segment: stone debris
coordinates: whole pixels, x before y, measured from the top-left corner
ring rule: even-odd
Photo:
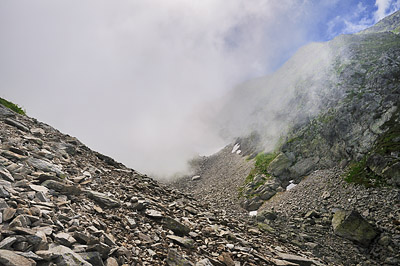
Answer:
[[[212,208],[188,195],[159,183],[147,176],[130,169],[108,157],[92,151],[77,140],[31,118],[1,111],[5,107],[0,107],[0,265],[103,265],[107,266],[148,265],[263,265],[279,258],[278,253],[270,251],[267,247],[276,245],[277,240],[267,234],[254,235],[250,233],[255,228],[240,217],[228,215],[225,210]],[[285,252],[307,256],[298,248],[290,244],[280,243]],[[24,124],[29,132],[4,121],[8,118]]]

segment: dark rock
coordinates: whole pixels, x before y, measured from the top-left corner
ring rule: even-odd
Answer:
[[[28,164],[37,169],[46,172],[51,172],[56,173],[59,177],[64,176],[64,174],[61,169],[62,168],[50,162],[44,160],[31,157],[27,159]]]
[[[9,236],[11,237],[8,237],[4,239],[0,242],[0,249],[9,249],[17,240],[17,238],[13,236]]]
[[[356,211],[337,211],[334,215],[332,220],[332,224],[334,233],[345,238],[356,242],[363,246],[368,246],[372,241],[378,234],[376,230]]]
[[[104,264],[100,255],[98,252],[87,252],[85,253],[78,253],[82,258],[91,264],[97,266],[104,266]]]
[[[28,132],[30,131],[28,127],[24,124],[23,123],[10,118],[7,118],[4,120],[6,124],[13,126],[23,131]]]
[[[90,198],[94,200],[100,204],[107,207],[112,208],[118,207],[120,206],[120,202],[114,199],[113,199],[102,193],[94,191],[89,191],[89,190],[85,192],[88,196]]]
[[[43,181],[42,186],[43,186],[61,193],[69,195],[77,195],[81,193],[81,190],[77,187],[73,185],[69,185],[53,180],[48,180],[44,182]]]
[[[180,236],[183,236],[189,234],[190,230],[190,228],[185,225],[181,223],[175,219],[168,217],[164,217],[162,221],[164,225],[166,228],[171,230],[176,234]]]
[[[173,249],[171,249],[168,251],[168,255],[166,260],[166,264],[169,266],[193,266],[193,265],[190,261],[186,260],[183,256],[179,254],[177,250]]]
[[[14,182],[15,181],[13,177],[9,171],[5,168],[1,166],[0,167],[0,177],[5,180],[10,182]]]

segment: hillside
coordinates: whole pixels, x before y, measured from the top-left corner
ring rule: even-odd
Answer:
[[[104,265],[108,266],[125,265],[230,265],[291,265],[289,261],[296,261],[308,265],[314,264],[321,265],[325,264],[322,260],[302,251],[299,247],[282,241],[260,231],[257,225],[239,217],[228,216],[224,210],[207,207],[206,203],[161,184],[149,177],[124,166],[111,158],[91,150],[75,138],[61,133],[52,127],[27,116],[18,114],[0,104],[0,237],[0,264],[7,266],[36,265]]]
[[[215,124],[221,125],[221,133],[233,142],[212,156],[195,158],[191,161],[193,173],[168,184],[163,184],[87,147],[78,140],[28,116],[19,106],[4,100],[0,104],[0,265],[8,266],[31,265],[92,265],[119,266],[123,265],[216,266],[281,265],[293,266],[314,265],[400,265],[400,259],[400,57],[400,10],[369,29],[354,35],[343,35],[325,43],[314,43],[301,48],[284,66],[271,75],[246,82],[230,92],[220,113],[215,115]]]
[[[400,261],[400,202],[398,197],[400,190],[400,119],[399,114],[400,92],[400,36],[396,30],[400,24],[400,12],[398,11],[370,28],[357,34],[339,36],[325,43],[315,43],[303,47],[275,73],[240,85],[227,95],[225,104],[216,120],[224,136],[235,140],[221,152],[202,160],[209,169],[194,168],[195,175],[200,175],[200,179],[193,181],[186,177],[176,182],[179,187],[201,198],[211,199],[216,206],[224,206],[219,199],[223,198],[230,203],[234,211],[239,204],[248,211],[258,211],[257,220],[264,220],[264,214],[275,219],[266,218],[271,233],[333,263],[353,265],[359,262],[363,265],[397,265]],[[339,240],[331,221],[340,210],[353,211],[379,229],[380,235],[365,248],[353,243]],[[228,180],[242,165],[254,164],[241,178],[234,174],[232,183],[227,187]],[[225,176],[207,174],[219,172],[225,159],[230,168]],[[253,151],[249,153],[232,154],[228,152],[236,145],[240,145],[240,149]],[[207,187],[214,183],[211,194],[207,194]],[[297,186],[290,190],[285,189],[291,184]],[[238,164],[231,164],[233,156]],[[253,136],[261,136],[253,142]]]

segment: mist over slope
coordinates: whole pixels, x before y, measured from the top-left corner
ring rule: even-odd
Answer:
[[[331,41],[322,43],[312,43],[301,48],[278,70],[273,74],[246,82],[238,86],[225,97],[224,102],[215,120],[215,125],[220,126],[221,135],[226,139],[232,140],[238,137],[244,137],[256,132],[262,136],[260,145],[267,151],[272,151],[282,142],[289,130],[300,126],[306,123],[321,112],[334,106],[355,87],[365,87],[365,80],[382,73],[372,72],[374,65],[383,60],[385,50],[396,49],[398,44],[399,12],[397,12],[372,27],[355,35],[341,35]],[[396,61],[395,56],[392,60]]]
[[[226,97],[226,101],[217,118],[216,124],[222,125],[221,132],[224,137],[233,139],[239,136],[245,136],[255,131],[262,135],[262,141],[266,150],[273,149],[280,137],[284,136],[288,129],[294,122],[298,123],[317,113],[323,103],[323,98],[332,92],[331,88],[336,81],[336,74],[332,71],[334,64],[334,52],[328,43],[312,43],[302,48],[277,71],[271,75],[252,80],[238,86]]]
[[[285,65],[272,75],[254,80],[237,87],[232,93],[227,95],[225,103],[215,120],[223,135],[233,143],[251,151],[240,153],[243,155],[256,154],[263,150],[268,153],[256,157],[254,170],[243,181],[241,196],[245,197],[243,205],[246,209],[255,210],[278,191],[284,190],[291,180],[297,183],[314,170],[331,168],[336,166],[345,167],[350,165],[346,181],[371,186],[389,185],[396,187],[400,185],[399,130],[400,74],[400,36],[397,30],[400,19],[400,10],[371,28],[357,34],[341,35],[328,42],[310,44],[300,49]]]

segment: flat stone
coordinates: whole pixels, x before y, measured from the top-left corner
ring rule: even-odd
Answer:
[[[7,118],[3,121],[7,124],[15,127],[19,129],[20,130],[27,132],[29,132],[30,131],[28,127],[23,123],[10,118]]]
[[[22,252],[27,251],[30,246],[30,244],[28,242],[24,241],[16,243],[13,246],[13,250],[16,251]]]
[[[53,245],[48,249],[50,250],[37,251],[36,254],[40,256],[44,259],[48,261],[55,259],[56,266],[57,265],[71,265],[88,266],[92,266],[89,262],[85,261],[81,256],[73,251],[69,248],[61,245]]]
[[[7,208],[3,210],[3,222],[6,222],[12,219],[14,216],[16,212],[16,209],[12,208]]]
[[[54,240],[55,242],[60,244],[64,246],[70,247],[76,242],[75,238],[73,238],[70,234],[62,232],[55,235],[54,236]]]
[[[80,176],[72,178],[72,180],[76,183],[80,183],[86,178],[88,177],[81,175],[83,176]]]
[[[4,199],[0,198],[0,210],[5,210],[3,209],[9,208],[9,206]]]
[[[77,195],[81,193],[81,190],[77,187],[73,185],[69,185],[53,180],[48,180],[44,182],[43,181],[42,185],[50,189],[52,189],[58,192],[69,195]]]
[[[41,192],[45,194],[46,194],[50,191],[49,190],[47,187],[38,185],[30,184],[29,186],[32,190],[37,192]]]
[[[164,217],[162,221],[163,225],[168,229],[173,231],[176,234],[180,236],[186,235],[189,234],[190,230],[190,228],[178,221],[170,217]]]
[[[0,197],[3,198],[8,198],[10,195],[8,191],[1,185],[0,186]]]
[[[111,248],[107,245],[104,243],[99,243],[88,247],[87,252],[95,251],[99,252],[102,258],[105,259],[107,258],[111,250]]]
[[[145,211],[146,216],[147,216],[151,218],[157,219],[161,219],[163,217],[162,213],[156,210],[150,209],[149,209]]]
[[[0,177],[5,180],[11,182],[15,182],[14,178],[13,177],[9,171],[5,168],[1,166],[0,167]]]
[[[17,227],[24,227],[24,228],[28,227],[31,223],[30,219],[25,215],[18,215],[9,225],[10,228]]]
[[[4,157],[10,160],[22,161],[27,159],[27,157],[13,152],[11,151],[5,150],[4,149],[1,153],[3,157]]]
[[[314,261],[300,256],[284,253],[278,252],[278,256],[283,260],[298,264],[298,265],[303,266],[310,266],[314,264],[315,264]]]
[[[116,245],[115,240],[115,239],[112,235],[104,233],[103,233],[102,237],[104,238],[104,243],[111,247]]]
[[[30,251],[28,252],[16,252],[17,254],[29,259],[31,259],[37,261],[43,260],[42,257],[39,256],[34,253],[35,252]]]
[[[12,245],[17,241],[17,238],[13,236],[9,236],[11,237],[7,237],[0,242],[0,249],[9,249],[11,246]]]
[[[28,228],[20,227],[14,227],[10,229],[12,230],[12,231],[18,234],[25,235],[36,235],[36,231]]]
[[[45,131],[41,128],[34,128],[30,130],[32,134],[39,137],[45,135]]]
[[[279,266],[299,266],[299,264],[283,260],[273,259],[272,258],[272,263],[273,261],[274,265]]]
[[[29,165],[30,165],[35,168],[44,172],[51,172],[55,173],[59,176],[63,176],[64,174],[61,169],[61,167],[50,162],[44,160],[31,157],[27,159],[27,161]]]
[[[35,266],[36,264],[36,262],[30,259],[24,257],[12,251],[6,250],[0,250],[0,264],[6,266]]]
[[[193,176],[191,180],[194,181],[200,180],[201,178],[201,176],[197,175],[195,176]]]
[[[181,237],[173,235],[167,235],[167,238],[170,239],[178,244],[187,248],[193,248],[195,243],[195,241],[190,238],[186,237]]]
[[[127,217],[126,220],[128,226],[132,229],[136,228],[137,226],[136,222],[133,218],[129,217]]]
[[[35,197],[37,199],[42,202],[49,202],[49,200],[45,195],[43,192],[36,192]]]
[[[111,208],[119,207],[120,206],[120,202],[107,196],[108,195],[99,192],[87,190],[86,192],[89,198],[90,198],[99,203],[100,205],[105,206]]]

